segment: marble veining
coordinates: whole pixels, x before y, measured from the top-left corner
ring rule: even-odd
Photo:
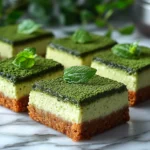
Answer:
[[[117,127],[113,129],[94,137],[90,141],[78,142],[74,142],[70,139],[64,135],[52,129],[33,121],[29,118],[27,113],[22,113],[20,114],[12,112],[10,110],[0,107],[0,150],[41,150],[39,149],[46,150],[102,150],[127,150],[125,149],[132,150],[150,150],[150,101],[148,101],[130,109],[130,114],[131,118],[129,122],[123,125]]]
[[[11,111],[0,106],[0,150],[150,150],[150,100],[137,106],[130,109],[130,114],[131,118],[129,122],[123,125],[117,127],[113,129],[94,137],[90,141],[78,142],[74,142],[70,139],[64,135],[52,129],[38,123],[29,118],[27,113],[22,113],[18,114]],[[122,36],[117,33],[113,33],[113,38],[120,42],[132,42],[141,39],[141,44],[148,46],[150,46],[149,40],[143,37],[136,32],[130,36]],[[56,31],[54,28],[55,35],[61,37],[65,36],[65,33],[63,33],[57,29]]]

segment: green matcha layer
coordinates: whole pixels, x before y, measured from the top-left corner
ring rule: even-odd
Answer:
[[[69,102],[76,105],[81,106],[91,103],[97,99],[100,98],[110,95],[111,95],[118,92],[119,93],[125,91],[126,89],[124,85],[120,83],[118,83],[114,81],[97,76],[96,76],[90,80],[87,84],[72,84],[66,83],[60,76],[60,78],[48,81],[43,81],[35,83],[34,87],[33,85],[33,90],[39,91],[50,95],[56,96],[60,101]]]
[[[49,59],[45,59],[41,57],[36,57],[35,59],[36,63],[35,64],[32,68],[28,69],[23,69],[19,68],[12,64],[14,58],[7,59],[3,61],[0,62],[0,76],[4,78],[5,78],[11,82],[16,83],[20,82],[24,82],[24,81],[35,77],[40,76],[48,72],[54,72],[61,69],[62,70],[63,70],[63,66],[61,64]]]
[[[48,32],[42,29],[38,29],[35,33],[29,34],[23,34],[17,33],[17,25],[10,25],[8,26],[0,27],[0,41],[5,42],[12,45],[24,44],[25,43],[30,42],[37,39],[37,40],[41,38],[50,38],[54,35],[50,32]]]
[[[129,74],[134,74],[135,72],[139,72],[146,69],[150,68],[150,48],[145,47],[141,47],[142,51],[142,53],[139,59],[125,59],[117,56],[111,53],[113,52],[110,51],[102,52],[97,56],[93,60],[107,65],[108,66],[109,66],[113,68],[117,68],[122,70],[128,73]]]
[[[80,44],[73,42],[71,38],[68,37],[68,38],[55,39],[51,41],[50,47],[53,47],[57,49],[57,50],[64,51],[70,54],[77,56],[84,56],[94,52],[98,51],[102,49],[107,48],[115,44],[116,44],[116,42],[109,38],[101,36],[95,35],[93,35],[93,41],[92,41],[88,43]]]
[[[128,90],[135,91],[136,91],[139,89],[146,87],[150,85],[150,77],[149,79],[150,73],[150,48],[144,47],[141,46],[142,51],[141,55],[139,59],[125,59],[117,56],[112,53],[112,51],[101,52],[101,53],[94,58],[91,66],[97,69],[97,74],[101,76],[109,78],[123,83],[127,86]]]
[[[65,82],[62,77],[55,79],[50,80],[42,81],[35,83],[29,97],[29,105],[31,105],[37,108],[46,112],[48,112],[67,121],[75,123],[80,123],[107,116],[114,112],[122,109],[128,106],[128,102],[127,91],[124,85],[108,79],[98,76],[94,76],[88,83],[84,84],[70,84]]]
[[[11,99],[19,100],[21,98],[28,95],[34,82],[38,81],[39,80],[44,80],[58,77],[62,75],[63,73],[63,66],[60,64],[52,60],[48,60],[40,57],[36,57],[36,62],[34,66],[32,68],[28,69],[21,69],[13,65],[12,62],[15,59],[13,58],[7,59],[3,61],[0,62],[0,93],[1,93],[5,96]]]
[[[52,40],[51,44],[47,47],[46,58],[54,59],[55,60],[61,63],[66,67],[68,67],[78,65],[85,65],[90,66],[91,62],[93,58],[99,51],[104,50],[109,47],[113,46],[116,42],[109,38],[96,35],[92,35],[93,39],[94,40],[88,43],[80,44],[79,44],[72,41],[71,37],[56,39]],[[65,58],[67,59],[64,59]]]

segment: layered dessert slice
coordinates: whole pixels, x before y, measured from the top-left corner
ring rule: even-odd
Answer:
[[[66,67],[69,67],[79,65],[85,65],[90,66],[93,58],[96,54],[102,50],[104,50],[109,47],[110,47],[117,43],[116,42],[109,38],[97,35],[95,35],[91,34],[91,41],[85,43],[81,41],[80,43],[77,42],[73,40],[71,36],[69,37],[57,39],[52,40],[52,41],[47,48],[46,54],[46,58],[48,58],[53,59],[61,63]],[[81,35],[82,37],[81,33],[78,37]],[[87,36],[86,34],[85,37]]]
[[[130,106],[132,106],[142,101],[150,99],[150,48],[139,46],[139,47],[141,50],[141,54],[139,58],[135,59],[127,59],[119,57],[113,54],[112,51],[102,52],[97,56],[94,58],[91,66],[97,69],[97,74],[104,77],[115,80],[119,82],[123,83],[127,86],[129,98],[129,102]]]
[[[89,82],[85,83],[68,83],[61,77],[54,79],[50,80],[42,81],[35,83],[30,93],[29,100],[29,107],[28,105],[29,114],[32,119],[59,131],[65,134],[69,137],[76,141],[88,139],[94,135],[105,131],[118,125],[126,122],[129,120],[128,107],[128,96],[126,88],[123,84],[95,75]]]
[[[26,69],[22,68],[18,68],[18,67],[12,64],[12,63],[14,60],[14,58],[7,59],[0,62],[0,105],[1,105],[10,109],[16,112],[20,112],[25,111],[27,110],[28,98],[29,93],[31,89],[32,85],[35,81],[48,79],[55,78],[62,75],[63,71],[63,66],[60,64],[52,60],[48,60],[40,57],[36,57],[35,60],[35,64],[32,68]]]
[[[35,47],[37,50],[37,54],[44,56],[46,52],[46,47],[47,45],[51,40],[53,36],[53,34],[42,29],[41,28],[36,31],[36,32],[29,34],[18,33],[18,25],[8,25],[10,26],[0,27],[0,57],[3,58],[9,58],[14,56],[19,52],[26,47]]]

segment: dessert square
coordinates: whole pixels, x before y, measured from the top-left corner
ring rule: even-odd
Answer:
[[[14,56],[19,52],[25,48],[28,47],[35,47],[37,51],[37,54],[41,55],[45,55],[46,51],[46,47],[48,43],[49,43],[53,36],[53,34],[42,29],[38,29],[35,33],[29,34],[25,34],[17,33],[17,25],[8,25],[10,26],[0,27],[0,57],[3,58],[9,58]]]
[[[102,52],[97,56],[93,59],[92,64],[91,66],[96,69],[97,69],[97,74],[104,77],[115,80],[119,82],[123,83],[127,86],[129,98],[129,102],[130,106],[133,106],[138,103],[142,101],[150,99],[150,48],[145,47],[141,46],[142,51],[141,55],[139,59],[127,59],[121,58],[113,54],[112,51]]]
[[[122,84],[115,81],[111,80],[96,75],[91,79],[90,79],[88,83],[81,84],[71,84],[64,81],[62,77],[55,79],[43,81],[40,81],[34,84],[31,92],[29,98],[29,104],[28,108],[30,117],[34,120],[46,125],[63,133],[75,141],[85,140],[90,138],[94,135],[105,131],[120,124],[127,122],[129,119],[128,100],[128,96],[127,91],[125,85]]]
[[[1,105],[10,109],[16,112],[20,112],[25,111],[27,110],[28,98],[29,93],[32,87],[33,83],[39,80],[44,80],[48,79],[55,78],[62,75],[63,73],[63,66],[60,64],[52,60],[48,60],[40,57],[35,57],[36,63],[32,68],[28,69],[22,69],[17,67],[12,64],[12,60],[13,62],[14,58],[7,59],[0,62],[0,105]]]
[[[91,42],[87,43],[80,44],[82,43],[76,43],[73,41],[72,41],[71,37],[61,38],[52,40],[52,41],[47,48],[46,54],[46,58],[54,59],[62,64],[66,67],[69,67],[79,65],[85,65],[90,66],[93,58],[97,53],[116,44],[116,42],[109,38],[97,35],[92,35],[93,39],[95,39]]]

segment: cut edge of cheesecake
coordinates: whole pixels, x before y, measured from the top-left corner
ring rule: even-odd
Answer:
[[[32,119],[43,124],[56,130],[66,135],[74,141],[76,142],[77,141],[88,140],[92,138],[92,136],[93,136],[106,131],[116,126],[127,122],[128,120],[129,122],[129,111],[128,107],[123,108],[117,111],[112,113],[104,118],[101,118],[93,120],[89,122],[86,122],[79,124],[72,123],[64,120],[56,116],[55,115],[40,109],[39,109],[32,105],[29,105],[28,107],[29,115]]]
[[[29,94],[34,83],[40,80],[47,80],[55,78],[62,76],[63,72],[64,71],[60,69],[50,74],[48,73],[44,74],[43,76],[37,77],[30,79],[27,81],[15,84],[6,79],[2,77],[0,77],[0,86],[1,84],[0,91],[0,105],[1,105],[12,110],[16,112],[20,112],[27,111],[27,107],[29,99]]]
[[[23,50],[24,48],[29,47],[35,47],[37,50],[37,54],[44,56],[46,52],[46,47],[51,40],[54,36],[52,32],[47,31],[44,29],[37,29],[39,30],[34,33],[30,34],[25,34],[17,33],[17,25],[8,25],[10,26],[0,27],[0,55],[1,59],[3,59],[10,58],[14,56],[19,52]]]
[[[76,65],[85,65],[90,66],[91,64],[91,62],[94,56],[96,55],[101,51],[106,50],[116,44],[116,42],[111,39],[104,37],[96,35],[92,35],[97,38],[96,39],[94,42],[94,43],[79,44],[75,43],[71,40],[71,37],[56,39],[52,40],[52,42],[47,46],[46,57],[46,58],[51,59],[53,59],[61,63],[66,67],[68,67]],[[100,45],[101,42],[104,45]],[[103,41],[99,42],[97,42],[101,40]],[[65,61],[64,58],[67,58]],[[107,43],[109,44],[106,44]]]
[[[0,57],[3,59],[10,58],[16,55],[25,48],[28,47],[35,47],[36,49],[37,54],[41,56],[45,56],[46,52],[46,47],[50,41],[52,39],[50,38],[45,38],[38,40],[36,39],[35,41],[27,42],[23,44],[20,44],[19,46],[19,44],[15,46],[16,45],[13,45],[0,41],[0,48],[1,46]]]
[[[47,59],[53,59],[58,62],[64,65],[65,68],[72,67],[70,66],[85,65],[90,66],[91,64],[91,62],[94,56],[98,54],[100,52],[94,52],[83,57],[73,55],[64,51],[60,51],[55,48],[49,47],[47,47],[46,56]],[[67,59],[64,59],[65,58]]]
[[[29,104],[28,108],[30,117],[34,120],[40,122],[61,132],[65,134],[71,138],[75,141],[84,140],[90,138],[94,135],[104,131],[117,125],[123,123],[127,122],[129,120],[128,99],[128,94],[125,88],[121,91],[117,92],[112,92],[115,94],[107,94],[103,97],[97,98],[99,97],[95,97],[96,100],[92,101],[94,100],[91,98],[92,102],[87,104],[88,105],[78,105],[71,103],[68,101],[63,101],[57,96],[52,95],[49,93],[42,92],[43,87],[39,90],[40,89],[33,88],[31,92],[30,93],[29,100]],[[54,89],[50,89],[52,93],[54,93]],[[57,90],[57,94],[61,96],[61,94]],[[111,122],[107,121],[110,120],[111,118]],[[118,90],[121,88],[119,86]],[[93,128],[94,126],[95,124],[95,128]],[[124,84],[123,87],[125,87]]]
[[[59,97],[53,96],[49,94],[43,93],[41,91],[37,91],[33,90],[30,92],[29,101],[29,105],[32,105],[40,109],[55,115],[63,119],[63,120],[78,124],[79,123],[90,121],[99,118],[103,118],[108,115],[123,108],[128,106],[128,95],[127,91],[124,91],[120,93],[114,93],[113,95],[109,95],[109,94],[104,97],[97,99],[91,103],[83,106],[79,106],[75,104],[72,103],[59,100]]]
[[[88,120],[81,122],[73,122],[69,120],[63,118],[64,114],[64,110],[63,112],[62,114],[63,116],[56,115],[56,114],[50,111],[48,111],[39,107],[34,104],[31,103],[30,99],[29,102],[28,108],[29,112],[29,116],[34,120],[39,122],[50,127],[51,127],[56,130],[65,134],[71,138],[75,141],[90,139],[92,136],[105,131],[114,127],[120,124],[127,122],[129,119],[129,113],[127,95],[127,91],[126,93],[126,98],[125,96],[126,102],[126,104],[118,109],[114,111],[113,111],[106,115],[102,117],[98,117],[90,120]],[[78,108],[76,108],[76,112],[74,109],[70,109],[70,111],[69,112],[69,107],[66,107],[65,111],[67,112],[65,113],[71,114],[77,112],[79,112]],[[60,110],[63,110],[65,109],[56,105],[55,105],[50,106],[54,108],[54,106],[60,108]],[[120,101],[123,101],[124,98],[120,94]],[[83,113],[85,112],[83,111],[87,109],[88,112],[88,108],[86,106],[84,110],[79,111]],[[34,93],[30,93],[30,97],[31,99],[32,95]],[[42,98],[42,103],[46,103],[45,102]],[[107,105],[105,107],[106,110],[108,110]],[[110,101],[114,99],[111,98],[109,99]],[[93,110],[94,108],[90,107],[89,108]],[[88,114],[91,114],[91,111],[90,110]],[[95,109],[92,113],[92,115],[94,111],[95,111]],[[81,115],[79,118],[81,119]],[[49,101],[51,100],[49,99],[48,99]]]
[[[97,69],[97,70],[96,74],[106,78],[108,78],[121,83],[125,84],[128,90],[129,96],[129,104],[130,106],[134,106],[135,105],[141,101],[148,100],[150,97],[150,96],[149,92],[145,92],[145,91],[149,91],[150,87],[150,77],[149,79],[147,75],[149,75],[150,74],[150,70],[149,68],[142,70],[144,71],[137,72],[130,74],[129,74],[125,71],[121,69],[109,66],[101,62],[94,60],[93,59],[91,66],[93,68]]]
[[[0,62],[0,104],[17,112],[22,111],[26,110],[25,109],[24,107],[27,106],[28,100],[28,96],[33,84],[38,81],[41,80],[45,80],[55,78],[62,76],[64,67],[59,63],[55,61],[49,59],[45,59],[41,57],[36,57],[36,61],[35,65],[31,68],[27,69],[19,68],[11,63],[15,59],[13,58],[7,59]]]

